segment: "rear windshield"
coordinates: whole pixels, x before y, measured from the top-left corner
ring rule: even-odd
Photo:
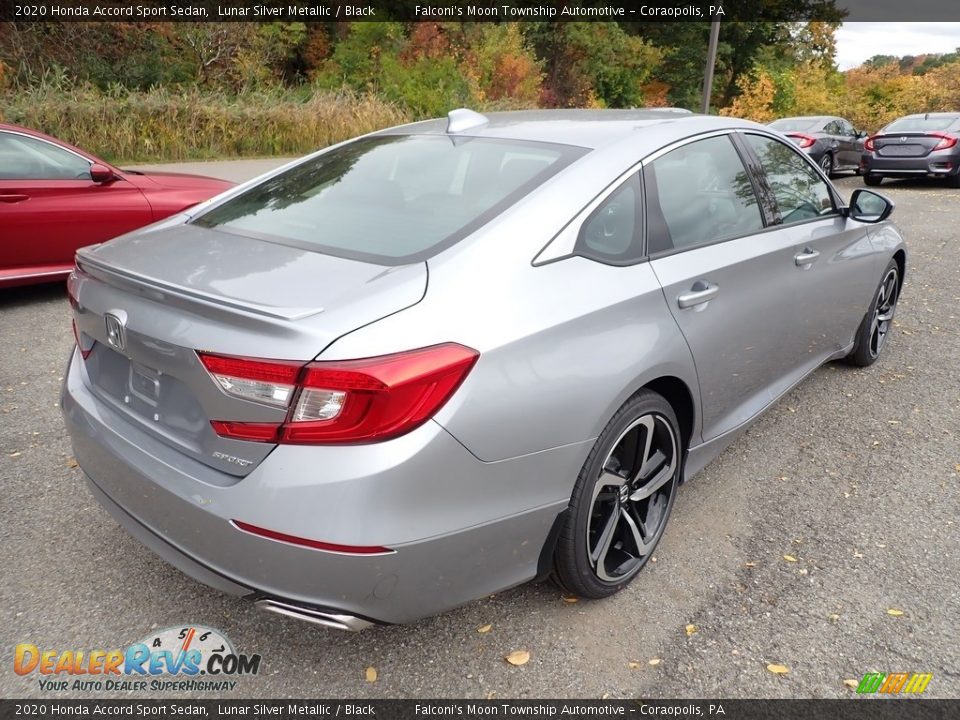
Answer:
[[[797,132],[811,130],[822,123],[822,118],[817,118],[813,119],[809,118],[784,118],[770,123],[769,127],[773,128],[781,132]]]
[[[335,255],[389,266],[424,260],[467,236],[587,151],[577,147],[499,139],[418,135],[387,135],[360,139],[322,154],[261,183],[197,218],[195,224]]]
[[[945,131],[960,120],[960,116],[956,115],[949,116],[932,116],[926,117],[922,116],[910,117],[906,117],[895,121],[885,128],[883,133],[912,132]]]

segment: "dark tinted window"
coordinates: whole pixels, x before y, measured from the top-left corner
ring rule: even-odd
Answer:
[[[53,179],[57,180],[90,179],[89,167],[90,163],[85,159],[71,152],[41,140],[12,133],[0,132],[0,179]]]
[[[616,190],[590,215],[581,228],[575,250],[580,255],[615,264],[626,264],[642,257],[641,236],[639,230],[640,189],[638,176],[634,176]]]
[[[729,137],[725,135],[694,142],[663,155],[645,168],[644,175],[648,204],[648,241],[650,254],[675,249],[682,249],[751,233],[764,228],[756,196],[743,164]]]
[[[804,157],[790,146],[778,140],[747,133],[746,139],[760,160],[770,191],[776,199],[781,220],[785,224],[808,220],[832,213],[834,209],[832,196],[827,184]]]
[[[396,135],[364,138],[332,150],[265,181],[197,218],[196,224],[264,238],[312,250],[384,264],[395,265],[424,259],[468,235],[587,151],[568,146],[466,137]]]

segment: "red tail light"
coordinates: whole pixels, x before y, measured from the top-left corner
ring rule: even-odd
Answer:
[[[251,423],[216,420],[210,424],[219,435],[235,439],[293,444],[338,444],[381,441],[407,433],[425,422],[443,406],[460,385],[479,357],[475,350],[453,343],[447,343],[426,348],[361,360],[313,362],[302,366],[298,363],[228,357],[199,353],[200,359],[224,392],[243,399],[289,408],[284,423]]]
[[[866,139],[864,143],[864,149],[871,152],[875,151],[875,147],[874,142],[875,136],[871,136]]]
[[[359,546],[334,544],[290,535],[252,525],[239,520],[232,520],[233,524],[238,528],[251,534],[278,541],[331,552],[360,555],[390,554],[397,552],[387,547],[377,546]]]
[[[944,133],[936,132],[931,132],[929,135],[940,138],[940,140],[933,150],[942,150],[951,148],[957,145],[958,139],[957,137]]]
[[[797,133],[793,133],[788,136],[793,138],[798,146],[801,148],[810,148],[816,141],[816,139],[808,135]]]
[[[81,354],[83,360],[87,359],[92,351],[92,346],[85,350],[81,335],[78,328],[75,320],[72,320],[72,326],[76,344]]]

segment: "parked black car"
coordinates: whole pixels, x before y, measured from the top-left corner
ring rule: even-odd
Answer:
[[[848,171],[859,172],[863,143],[866,133],[856,130],[851,122],[839,117],[829,116],[804,116],[800,117],[781,118],[768,124],[770,127],[785,134],[815,161],[827,176],[839,171]]]
[[[861,165],[865,183],[872,186],[879,185],[885,177],[908,177],[929,176],[946,179],[948,186],[960,189],[960,112],[950,113],[931,113],[911,115],[895,120],[865,142]]]

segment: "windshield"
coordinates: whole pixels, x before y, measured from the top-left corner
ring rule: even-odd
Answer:
[[[821,122],[820,118],[810,119],[812,118],[784,118],[770,123],[769,127],[773,128],[781,132],[794,132],[809,131],[819,126]]]
[[[423,260],[467,236],[586,152],[577,147],[499,139],[417,135],[388,135],[360,139],[318,156],[265,181],[193,220],[195,224],[326,253],[385,265],[396,265]]]
[[[883,133],[912,132],[918,132],[941,131],[947,130],[952,125],[960,120],[960,116],[956,115],[922,116],[906,117],[895,121],[884,129]]]

